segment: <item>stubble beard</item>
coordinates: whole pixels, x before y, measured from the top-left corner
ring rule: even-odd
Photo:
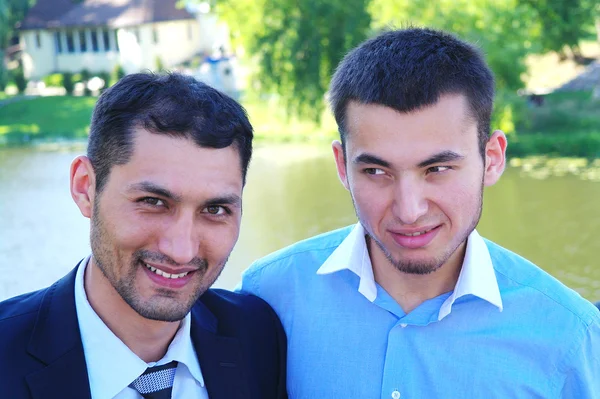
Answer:
[[[145,267],[142,260],[159,262],[169,264],[177,264],[164,254],[139,249],[133,253],[126,269],[126,273],[119,278],[115,272],[120,267],[119,263],[124,261],[110,248],[111,236],[100,215],[98,195],[93,207],[93,216],[91,220],[91,243],[92,255],[97,266],[125,303],[141,316],[150,320],[169,322],[181,321],[189,312],[194,304],[199,298],[216,280],[224,267],[227,259],[221,264],[217,266],[219,272],[209,281],[205,281],[206,273],[208,269],[208,263],[206,259],[195,258],[190,263],[198,269],[194,272],[197,288],[185,298],[177,297],[172,290],[165,288],[156,289],[156,293],[147,299],[142,298],[135,286],[138,268]],[[195,284],[191,280],[188,284]]]
[[[431,274],[441,268],[456,251],[467,239],[468,237],[478,224],[482,214],[483,202],[483,180],[479,192],[478,209],[471,222],[470,227],[463,231],[457,240],[450,243],[450,247],[441,255],[428,261],[413,261],[406,259],[396,259],[380,240],[372,233],[365,229],[367,233],[367,239],[374,242],[382,252],[389,262],[399,271],[406,274],[423,275]],[[358,220],[361,221],[353,196],[352,199]]]

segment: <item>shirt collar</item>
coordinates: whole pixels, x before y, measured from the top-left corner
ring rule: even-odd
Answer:
[[[467,239],[467,246],[464,260],[455,289],[442,305],[438,315],[438,321],[450,314],[452,306],[457,299],[466,295],[474,295],[492,304],[502,311],[503,307],[499,289],[490,255],[484,240],[474,229]],[[350,233],[319,268],[317,274],[329,274],[344,270],[349,270],[356,274],[360,280],[358,291],[370,301],[374,302],[377,296],[377,286],[375,282],[372,266],[368,252],[365,237],[366,233],[361,223],[357,223]]]
[[[371,262],[366,244],[365,237],[366,233],[361,223],[357,223],[349,234],[327,259],[317,271],[317,274],[330,274],[346,269],[355,273],[360,279],[358,291],[371,302],[374,302],[377,296],[377,287],[375,281]]]
[[[97,398],[113,398],[148,368],[155,365],[161,365],[175,360],[186,366],[194,378],[204,387],[204,382],[190,335],[191,317],[189,313],[183,320],[177,333],[168,348],[166,355],[156,363],[147,364],[128,348],[104,323],[92,308],[87,298],[84,286],[84,273],[90,258],[89,256],[80,266],[77,272],[75,284],[75,297],[76,309],[87,367],[92,397]]]

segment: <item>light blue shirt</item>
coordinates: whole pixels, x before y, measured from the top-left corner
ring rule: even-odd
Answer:
[[[481,237],[475,230],[468,239],[465,257],[455,289],[425,302],[406,315],[396,301],[375,282],[362,226],[358,225],[327,233],[298,243],[259,260],[244,273],[240,289],[265,299],[279,315],[288,336],[288,391],[290,399],[327,398],[393,399],[450,398],[600,398],[600,312],[590,303],[527,260]]]
[[[190,335],[191,321],[190,313],[184,318],[164,357],[156,363],[146,363],[135,354],[109,329],[92,308],[87,298],[84,287],[84,273],[89,261],[88,257],[77,270],[75,285],[75,303],[89,379],[92,399],[139,399],[143,397],[136,391],[128,386],[149,367],[166,364],[174,360],[179,362],[176,370],[172,392],[172,399],[209,399],[199,364]]]

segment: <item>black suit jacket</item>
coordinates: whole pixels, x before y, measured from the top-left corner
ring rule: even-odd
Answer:
[[[76,268],[66,276],[48,288],[13,298],[0,303],[0,398],[11,399],[71,399],[86,399],[91,397],[86,364],[75,307],[74,285]],[[270,307],[257,297],[220,290],[208,290],[192,308],[191,337],[198,356],[209,397],[215,399],[255,398],[259,399],[286,398],[286,338],[278,318]]]

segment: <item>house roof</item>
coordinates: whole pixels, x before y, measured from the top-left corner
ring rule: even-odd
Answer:
[[[176,20],[193,19],[196,18],[183,8],[176,8],[177,0],[85,0],[79,3],[73,0],[39,0],[30,10],[20,26],[22,30],[83,26],[103,26],[120,27],[137,25],[147,23]]]

